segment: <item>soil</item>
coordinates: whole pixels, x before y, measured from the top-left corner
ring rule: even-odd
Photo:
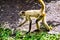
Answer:
[[[19,27],[17,26],[25,20],[19,16],[18,13],[23,10],[27,10],[36,9],[40,9],[41,7],[41,5],[36,1],[32,0],[27,2],[23,0],[0,0],[0,24],[5,24],[3,26],[6,28],[14,29],[18,29],[22,30],[26,31],[24,30],[28,31],[29,22],[28,24],[28,22],[23,25],[22,27]],[[53,31],[56,32],[60,33],[60,1],[56,0],[58,1],[53,1],[46,3],[48,2],[45,2],[46,6],[46,19],[48,24],[51,25],[52,25],[53,29],[49,32],[52,33]],[[33,21],[32,26],[31,32],[32,30],[33,32],[36,28],[35,23],[35,19],[31,20]]]

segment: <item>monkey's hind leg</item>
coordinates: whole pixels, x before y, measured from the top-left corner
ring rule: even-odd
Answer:
[[[48,31],[53,29],[52,28],[52,27],[47,24],[46,19],[46,14],[44,14],[42,21],[43,25],[45,26]]]
[[[39,21],[41,21],[43,17],[44,16],[40,16],[36,21],[36,26],[38,31],[42,31],[40,29],[40,25]]]

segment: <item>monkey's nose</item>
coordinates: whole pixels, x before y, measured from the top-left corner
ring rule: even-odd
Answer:
[[[22,11],[21,11],[18,13],[19,17],[22,13]]]

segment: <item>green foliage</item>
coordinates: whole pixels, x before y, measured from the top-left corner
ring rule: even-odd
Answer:
[[[19,31],[20,30],[15,31],[15,35],[14,36],[10,36],[12,35],[12,33],[11,29],[6,28],[4,29],[5,28],[0,28],[0,40],[60,40],[60,35],[56,34],[49,34],[46,32],[37,32],[26,34],[23,33],[25,32]]]

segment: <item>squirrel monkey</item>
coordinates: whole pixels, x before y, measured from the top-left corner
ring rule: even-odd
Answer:
[[[29,26],[29,31],[28,32],[32,31],[31,30],[32,20],[30,19],[34,17],[37,18],[36,21],[36,26],[38,30],[40,30],[40,26],[39,21],[42,21],[43,24],[47,30],[51,30],[52,28],[50,25],[49,27],[46,21],[46,17],[45,10],[45,5],[43,1],[44,0],[38,0],[41,4],[41,9],[37,10],[32,10],[22,11],[18,14],[21,16],[25,18],[26,20],[21,24],[18,26],[20,27],[25,23],[28,21],[30,21]]]

